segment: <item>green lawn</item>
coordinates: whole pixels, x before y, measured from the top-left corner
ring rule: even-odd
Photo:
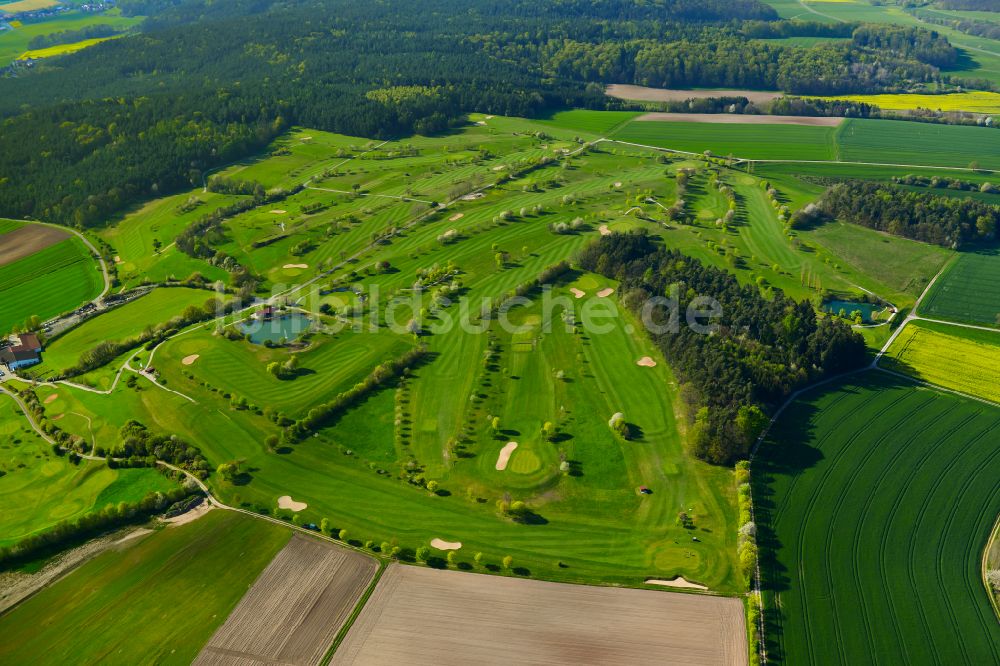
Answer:
[[[36,253],[0,267],[0,302],[3,306],[0,310],[0,334],[7,332],[14,326],[23,323],[28,317],[36,315],[44,320],[71,310],[98,296],[103,288],[103,280],[98,266],[87,249],[78,238],[72,236]]]
[[[785,664],[853,664],[880,661],[911,664],[996,663],[1000,658],[1000,628],[981,579],[980,564],[987,539],[1000,508],[1000,490],[994,474],[999,457],[1000,410],[973,401],[925,389],[883,373],[869,372],[857,379],[806,394],[786,411],[765,443],[753,473],[764,584],[769,658]]]
[[[279,526],[218,509],[187,525],[165,528],[99,555],[0,618],[0,633],[17,639],[0,641],[0,662],[44,664],[148,663],[189,664],[268,563],[289,539],[290,531]]]
[[[71,464],[66,457],[54,455],[49,444],[43,440],[31,429],[11,398],[0,395],[0,512],[0,546],[15,542],[22,538],[46,529],[61,521],[75,519],[88,512],[123,501],[136,502],[150,492],[169,490],[174,484],[154,469],[111,469],[102,463],[83,461],[77,465]],[[53,416],[60,405],[50,404]],[[66,414],[63,419],[80,418]]]
[[[882,366],[946,388],[989,400],[1000,404],[1000,332],[981,331],[930,322],[914,321],[907,325],[880,362]]]
[[[1000,325],[1000,292],[996,289],[1000,276],[1000,253],[994,250],[986,250],[978,252],[962,252],[938,279],[933,288],[921,304],[919,313],[927,317],[946,319],[991,326]]]

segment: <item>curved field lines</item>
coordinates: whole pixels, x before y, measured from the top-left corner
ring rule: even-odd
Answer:
[[[956,396],[921,388],[903,379],[868,372],[829,389],[807,394],[785,412],[766,441],[754,475],[770,657],[781,663],[905,663],[912,664],[993,663],[1000,661],[1000,629],[981,579],[981,555],[1000,506],[1000,490],[994,474],[1000,458],[1000,409]]]

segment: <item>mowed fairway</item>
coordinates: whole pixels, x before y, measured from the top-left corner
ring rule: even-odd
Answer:
[[[927,317],[990,325],[1000,325],[1000,254],[996,250],[961,254],[936,281],[931,291],[921,304],[920,314]]]
[[[981,578],[981,556],[1000,507],[996,470],[1000,457],[1000,409],[954,395],[923,388],[885,373],[870,372],[827,389],[808,393],[788,408],[765,442],[753,474],[764,582],[769,656],[785,664],[953,664],[984,664],[1000,662],[1000,628]]]
[[[296,534],[264,571],[195,661],[199,665],[232,664],[239,660],[285,664],[308,665],[319,663],[342,625],[353,609],[378,568],[375,560],[345,548]]]
[[[38,235],[47,239],[44,248],[25,256],[19,256],[8,263],[0,263],[0,335],[35,314],[44,320],[75,308],[97,296],[101,290],[103,281],[99,268],[82,242],[75,237],[62,240],[52,245],[46,245],[51,235],[47,227],[38,226]],[[8,232],[18,236],[18,244],[33,243],[22,227]],[[4,235],[0,235],[0,244],[4,243]]]
[[[391,565],[330,662],[338,666],[398,663],[441,664],[706,664],[745,665],[747,656],[742,604],[738,599],[643,590],[606,588],[494,577],[469,573]]]
[[[166,528],[102,554],[0,618],[0,634],[18,639],[0,641],[0,664],[190,663],[270,560],[287,543],[290,531],[279,526],[217,509],[186,525]]]
[[[0,395],[0,515],[0,546],[11,544],[27,536],[44,530],[63,520],[72,520],[84,514],[122,501],[137,502],[150,492],[169,490],[174,484],[154,469],[110,469],[102,462],[83,461],[78,465],[71,464],[66,457],[53,455],[49,444],[30,429],[20,410],[9,396]]]
[[[927,322],[913,321],[901,332],[881,362],[882,367],[909,375],[921,380],[953,390],[1000,403],[1000,331],[995,333]]]

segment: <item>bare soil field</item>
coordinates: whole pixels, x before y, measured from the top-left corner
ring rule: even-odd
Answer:
[[[840,125],[844,119],[837,117],[815,117],[739,114],[723,114],[673,113],[653,112],[636,117],[633,121],[653,121],[686,122],[717,124],[764,124],[833,127]]]
[[[64,231],[50,227],[34,224],[30,224],[0,235],[0,266],[6,265],[35,253],[68,238],[70,234]]]
[[[338,632],[377,570],[376,562],[358,553],[296,534],[268,566],[198,656],[194,663],[203,665],[269,663],[312,665],[320,662]]]
[[[610,84],[606,90],[606,95],[620,99],[639,101],[682,101],[690,99],[716,98],[723,97],[746,97],[750,102],[759,103],[771,101],[782,97],[784,93],[776,92],[741,90],[685,90],[650,88],[642,86],[623,84]]]
[[[672,592],[575,585],[392,564],[385,574],[330,662],[339,665],[408,663],[461,665],[474,664],[747,664],[747,651],[742,604],[738,599]]]

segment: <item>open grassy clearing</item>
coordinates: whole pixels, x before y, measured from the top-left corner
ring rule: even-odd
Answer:
[[[939,386],[1000,403],[1000,332],[995,333],[913,320],[900,334],[880,362],[881,366]]]
[[[877,293],[899,307],[904,307],[913,303],[953,253],[943,248],[882,233],[856,225],[840,222],[831,222],[815,228],[800,232],[799,236],[805,241],[826,249],[841,262],[853,268],[860,286]]]
[[[88,320],[59,337],[46,347],[43,353],[43,363],[33,370],[33,374],[43,377],[50,373],[63,371],[75,365],[83,354],[105,341],[122,341],[137,336],[148,327],[167,321],[172,317],[179,315],[189,306],[201,307],[208,301],[218,296],[213,292],[199,289],[181,288],[159,288],[144,296]]]
[[[986,251],[961,253],[938,279],[933,288],[921,304],[920,313],[924,316],[993,326],[1000,325],[1000,292],[996,289],[1000,276],[1000,254],[995,250]]]
[[[142,661],[188,665],[268,563],[288,541],[291,532],[273,524],[217,509],[189,524],[161,529],[142,538],[134,539],[101,554],[0,618],[0,631],[19,640],[0,643],[0,661],[7,663],[136,663]],[[89,629],[100,630],[99,641]]]
[[[980,565],[983,549],[1000,508],[1000,490],[995,481],[1000,410],[974,401],[923,388],[884,373],[868,372],[857,379],[805,395],[784,414],[765,442],[755,466],[754,489],[764,580],[769,657],[786,664],[870,662],[873,655],[893,663],[993,663],[1000,659],[1000,629],[981,580]]]
[[[4,333],[35,314],[44,320],[71,310],[94,298],[101,292],[103,281],[99,268],[89,251],[77,237],[71,237],[25,257],[0,267],[0,302],[4,303],[0,311],[0,333]]]
[[[168,490],[173,484],[154,469],[111,469],[102,463],[85,461],[73,466],[66,457],[53,454],[50,446],[29,427],[20,410],[9,396],[0,396],[0,510],[0,546],[13,543],[24,537],[44,530],[63,520],[72,520],[90,511],[123,501],[137,502],[150,492]]]
[[[330,662],[336,665],[386,663],[403,658],[421,663],[497,663],[542,664],[591,662],[649,664],[676,663],[734,665],[747,663],[741,603],[737,600],[642,590],[627,590],[497,578],[453,571],[439,571],[392,565],[380,581],[375,591]]]
[[[353,551],[296,534],[270,563],[230,615],[193,662],[200,665],[233,663],[234,658],[290,664],[318,664],[376,572],[378,566],[375,560]]]

